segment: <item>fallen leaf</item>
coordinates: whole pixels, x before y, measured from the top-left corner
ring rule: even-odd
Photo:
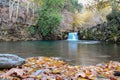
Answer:
[[[5,73],[0,76],[1,77],[5,78],[5,77],[9,76],[14,73],[18,74],[16,75],[22,77],[22,75],[26,72],[22,69],[13,68],[11,69]]]

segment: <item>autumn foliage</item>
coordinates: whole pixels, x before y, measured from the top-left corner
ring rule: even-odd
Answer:
[[[83,26],[81,25],[86,24],[87,21],[92,17],[93,17],[93,13],[90,11],[88,10],[83,13],[81,13],[77,11],[73,14],[73,24],[72,22],[73,26],[74,27]]]
[[[119,77],[115,77],[114,74],[115,71],[120,71],[120,63],[118,62],[111,61],[105,64],[106,63],[102,64],[99,64],[95,66],[86,66],[88,67],[82,66],[73,66],[69,65],[65,62],[54,57],[55,58],[51,57],[52,58],[44,57],[34,57],[26,59],[26,63],[21,66],[15,68],[9,69],[4,69],[0,71],[0,75],[1,79],[3,78],[11,80],[102,80],[106,79],[111,80],[120,80],[120,78]],[[100,78],[102,79],[96,79],[99,77],[103,77],[104,79]]]

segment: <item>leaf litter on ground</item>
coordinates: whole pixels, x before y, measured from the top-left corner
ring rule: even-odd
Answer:
[[[120,80],[120,62],[114,61],[110,61],[107,63],[101,64],[103,63],[99,64],[98,64],[94,66],[74,66],[70,65],[63,61],[53,57],[30,57],[32,58],[27,58],[25,64],[22,65],[15,68],[8,69],[4,69],[0,71],[0,78],[4,80],[4,79],[9,80]]]

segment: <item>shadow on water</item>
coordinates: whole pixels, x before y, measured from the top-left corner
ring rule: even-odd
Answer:
[[[76,65],[91,65],[99,63],[104,62],[111,60],[120,61],[120,53],[119,55],[120,49],[120,45],[114,44],[108,44],[101,42],[97,42],[99,43],[93,42],[92,45],[90,41],[89,43],[84,41],[84,44],[79,41],[21,41],[19,42],[0,42],[0,53],[11,53],[16,54],[22,57],[27,58],[25,57],[42,56],[46,56],[51,57],[49,56],[55,57],[59,57],[64,60],[71,64]]]

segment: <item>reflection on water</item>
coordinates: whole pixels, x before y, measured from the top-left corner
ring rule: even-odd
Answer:
[[[19,42],[0,42],[0,53],[11,53],[16,54],[22,57],[27,58],[25,57],[40,56],[48,56],[59,57],[63,59],[71,64],[89,65],[100,63],[106,61],[112,60],[116,60],[119,61],[120,59],[120,53],[119,55],[120,49],[120,45],[112,44],[99,43],[97,44],[80,44],[79,41],[72,41],[74,42],[70,41],[31,41],[23,42],[25,41],[21,42],[23,41]]]

